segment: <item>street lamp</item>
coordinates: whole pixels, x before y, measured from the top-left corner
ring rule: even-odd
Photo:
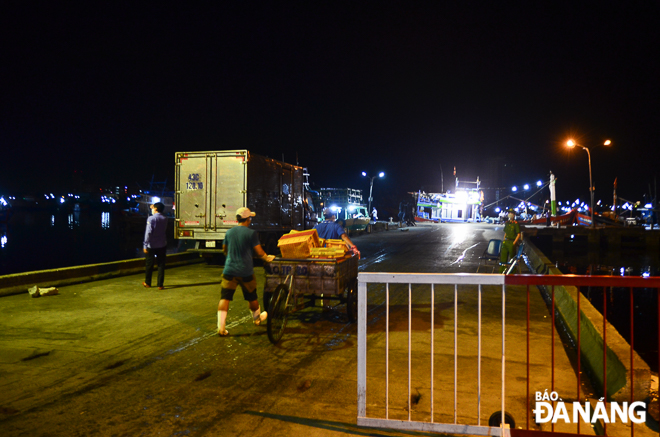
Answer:
[[[588,155],[589,174],[590,180],[590,205],[591,223],[591,227],[595,229],[594,212],[594,189],[592,177],[592,170],[590,154],[590,150],[586,147],[576,143],[574,140],[570,139],[566,142],[568,147],[573,148],[577,146],[580,147],[586,151]],[[608,147],[611,143],[611,140],[607,140],[602,144]]]
[[[373,182],[376,177],[380,177],[381,178],[385,176],[384,172],[380,172],[377,176],[368,176],[366,172],[362,171],[362,176],[367,177],[370,179],[370,193],[368,203],[368,213],[370,216],[371,212],[372,193],[373,187]]]

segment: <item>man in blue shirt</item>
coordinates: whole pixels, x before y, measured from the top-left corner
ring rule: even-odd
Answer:
[[[226,328],[226,320],[229,306],[237,287],[241,286],[244,298],[247,302],[255,325],[259,325],[267,319],[267,311],[261,312],[257,297],[257,283],[254,275],[253,260],[253,252],[263,260],[270,263],[276,256],[266,254],[260,244],[257,232],[249,228],[252,218],[256,214],[245,207],[241,207],[235,212],[239,225],[227,230],[223,244],[223,251],[226,257],[222,278],[221,297],[218,308],[218,335],[225,336],[229,334]]]
[[[166,240],[167,219],[162,213],[164,209],[164,203],[158,202],[149,206],[152,211],[152,215],[148,218],[144,237],[143,250],[145,254],[145,265],[146,267],[145,280],[142,285],[147,288],[151,287],[153,267],[154,267],[154,256],[156,260],[158,269],[157,284],[159,290],[164,289],[164,275],[167,239]]]
[[[336,217],[334,212],[328,208],[324,210],[324,216],[325,220],[315,226],[315,228],[320,238],[327,239],[342,239],[350,250],[359,255],[357,248],[349,238],[346,233],[343,227],[335,221]]]

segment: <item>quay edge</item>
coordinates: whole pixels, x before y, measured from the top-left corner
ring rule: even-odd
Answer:
[[[24,293],[28,293],[28,288],[34,286],[43,287],[57,287],[71,284],[94,281],[113,277],[129,275],[145,271],[145,258],[127,260],[78,266],[13,274],[0,276],[0,297]],[[204,261],[197,253],[184,252],[167,255],[166,268]]]
[[[580,300],[581,353],[583,365],[588,369],[596,389],[602,393],[603,383],[603,316],[584,296]],[[630,401],[630,345],[608,321],[607,329],[607,400],[622,402]],[[579,288],[572,286],[554,286],[555,308],[572,342],[577,346],[577,299]],[[651,382],[651,373],[649,365],[634,351],[634,401],[645,401],[650,396]],[[530,267],[535,273],[550,275],[562,275],[561,271],[526,237],[525,242],[525,254],[528,258]],[[541,290],[549,295],[552,290]]]

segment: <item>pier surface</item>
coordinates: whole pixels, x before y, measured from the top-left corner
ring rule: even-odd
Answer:
[[[0,297],[0,427],[7,436],[72,435],[179,435],[202,436],[229,435],[311,436],[356,435],[411,435],[402,431],[368,430],[356,426],[357,361],[356,338],[357,326],[347,321],[344,305],[309,308],[291,316],[281,343],[274,347],[268,340],[265,327],[253,327],[240,292],[231,305],[228,320],[229,338],[215,336],[222,267],[200,263],[167,269],[165,290],[144,289],[140,273],[59,287],[59,295],[35,299],[26,294]],[[362,252],[361,271],[476,273],[489,238],[501,238],[501,226],[470,224],[442,224],[380,232],[352,238]],[[475,359],[459,371],[463,405],[469,405],[458,419],[469,424],[484,423],[497,408],[501,353],[501,301],[496,290],[489,290],[483,305],[488,329],[484,333],[484,398],[480,419],[476,417]],[[521,427],[526,427],[525,326],[526,293],[514,286],[507,294],[507,410]],[[532,401],[535,390],[551,389],[549,380],[552,337],[549,312],[538,290],[531,293],[534,378],[530,387]],[[450,380],[453,327],[453,297],[441,290],[436,299],[436,337],[447,341],[443,348],[437,349],[436,386],[445,397],[454,390]],[[382,295],[377,290],[369,294],[370,362],[383,362],[381,319],[385,310]],[[555,391],[575,391],[577,379],[559,336],[555,335]],[[460,354],[471,357],[477,329],[473,314],[475,295],[464,295],[458,342],[466,347]],[[426,335],[431,329],[425,325],[430,309],[422,309],[427,302],[419,298],[420,310],[413,315],[415,335]],[[407,415],[405,394],[395,385],[390,393],[393,415]],[[396,308],[389,323],[396,328],[407,324],[407,312]],[[379,412],[380,385],[368,386],[373,401],[368,411]],[[256,268],[260,301],[264,278],[263,268]],[[403,363],[396,357],[392,369],[404,376]],[[406,332],[394,329],[394,342],[402,341]],[[416,413],[423,414],[426,400],[423,393]],[[436,400],[449,405],[453,400],[436,394]],[[445,421],[446,410],[434,419]],[[368,371],[385,373],[378,366]],[[400,303],[402,296],[394,295],[393,300]],[[645,435],[636,426],[635,435]]]

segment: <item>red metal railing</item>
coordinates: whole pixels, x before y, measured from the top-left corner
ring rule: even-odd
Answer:
[[[658,356],[658,366],[660,362],[660,277],[646,277],[595,276],[575,275],[510,275],[505,277],[505,285],[523,285],[527,287],[527,405],[530,405],[529,380],[529,352],[530,286],[551,286],[550,293],[552,317],[552,373],[551,377],[552,391],[554,391],[554,372],[555,356],[554,345],[556,308],[555,307],[555,286],[596,287],[603,287],[602,331],[603,347],[603,382],[602,393],[607,403],[607,294],[606,289],[625,288],[630,289],[630,337],[629,341],[630,351],[630,369],[629,373],[630,399],[631,405],[634,401],[634,289],[656,289],[657,302]],[[578,289],[577,298],[577,399],[580,399],[582,369],[581,356],[581,320],[582,316],[581,299],[582,294]],[[529,409],[527,409],[527,430],[511,429],[511,436],[530,437],[550,436],[559,437],[580,435],[580,420],[577,424],[577,434],[555,433],[553,423],[551,432],[544,432],[529,429]],[[603,434],[607,435],[607,423],[603,423]],[[630,435],[634,436],[635,427],[632,421]]]

